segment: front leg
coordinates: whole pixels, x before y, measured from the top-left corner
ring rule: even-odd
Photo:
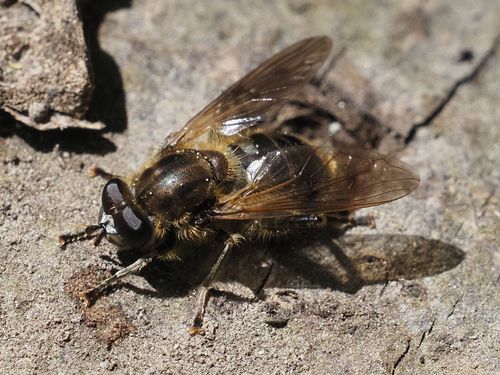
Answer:
[[[209,273],[203,282],[199,294],[197,311],[192,326],[188,328],[188,331],[191,336],[198,335],[196,334],[203,335],[206,333],[202,327],[203,325],[203,320],[208,302],[210,297],[209,291],[210,293],[211,285],[220,273],[225,262],[228,258],[228,254],[232,248],[240,243],[244,238],[238,234],[232,234],[225,240],[223,249],[214,265],[212,267]]]
[[[120,176],[115,175],[106,171],[99,167],[95,166],[88,171],[88,175],[93,178],[94,177],[98,176],[108,181],[114,178],[120,178]]]
[[[113,275],[99,284],[95,287],[87,291],[80,294],[80,299],[84,302],[87,307],[93,304],[102,292],[108,287],[117,281],[131,273],[136,273],[140,271],[143,267],[152,261],[152,258],[148,257],[139,258],[139,259],[130,265],[118,271]]]

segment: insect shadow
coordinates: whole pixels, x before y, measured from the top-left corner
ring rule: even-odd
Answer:
[[[17,135],[37,151],[46,152],[52,151],[57,144],[61,150],[82,154],[86,153],[104,155],[117,150],[115,144],[103,137],[103,133],[114,132],[123,132],[127,127],[127,120],[126,103],[122,77],[118,66],[113,57],[101,48],[98,38],[98,32],[106,14],[115,10],[131,6],[131,0],[117,0],[104,2],[95,0],[89,0],[81,3],[81,13],[91,64],[91,73],[94,79],[94,89],[89,108],[85,118],[90,122],[102,121],[106,127],[102,130],[98,130],[71,128],[62,130],[57,129],[44,131],[40,131],[15,121],[11,116],[0,110],[0,121],[2,128],[0,136],[5,137]]]
[[[463,261],[465,254],[461,249],[442,241],[430,239],[420,236],[414,236],[394,234],[370,235],[346,235],[337,239],[333,238],[327,234],[320,234],[313,243],[305,241],[293,245],[289,257],[286,249],[280,248],[277,252],[275,269],[266,283],[266,287],[324,287],[348,293],[355,293],[365,285],[384,284],[390,281],[403,280],[411,280],[439,274],[447,271],[455,267]],[[298,277],[290,278],[294,273]]]
[[[424,237],[393,234],[371,235],[348,234],[340,237],[325,231],[318,232],[314,231],[305,238],[271,244],[248,243],[234,250],[221,278],[222,282],[235,281],[252,290],[255,296],[265,299],[265,291],[269,288],[326,288],[353,294],[366,285],[381,284],[397,280],[410,280],[439,274],[452,269],[461,263],[466,256],[462,250],[445,242]],[[192,248],[182,262],[153,262],[140,272],[154,289],[142,289],[125,282],[119,286],[134,290],[138,293],[161,298],[186,295],[202,281],[217,255],[217,251],[207,251],[207,248]],[[120,253],[120,260],[127,265],[133,261],[126,253]],[[249,298],[223,292],[228,298],[236,300],[247,300]]]

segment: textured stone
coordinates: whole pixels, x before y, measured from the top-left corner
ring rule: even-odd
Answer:
[[[500,56],[497,52],[498,1],[469,2],[465,1],[392,2],[296,1],[151,1],[89,2],[86,16],[97,14],[105,18],[99,30],[100,47],[114,63],[109,79],[123,84],[126,100],[127,114],[127,131],[108,135],[116,153],[86,136],[32,139],[15,130],[0,139],[0,341],[0,366],[5,373],[88,373],[110,371],[117,373],[168,373],[443,374],[498,374],[498,332],[499,216]],[[235,252],[220,289],[208,306],[205,337],[190,338],[185,331],[197,299],[193,290],[206,270],[208,248],[202,246],[180,263],[154,263],[100,300],[99,315],[107,310],[134,328],[111,345],[98,339],[110,330],[90,323],[107,317],[92,318],[63,290],[79,275],[97,267],[107,271],[130,259],[116,256],[115,249],[106,242],[96,250],[88,243],[73,244],[62,252],[57,245],[57,235],[97,219],[101,181],[87,178],[86,170],[95,163],[119,174],[131,173],[172,129],[178,127],[224,88],[268,55],[298,39],[315,34],[326,34],[334,38],[336,58],[322,83],[308,88],[314,100],[326,107],[355,140],[375,137],[379,146],[391,151],[398,149],[402,158],[413,165],[423,180],[415,193],[399,201],[358,213],[375,215],[377,229],[358,227],[338,237],[330,229],[281,244],[247,244]],[[346,113],[327,101],[342,99],[352,112]],[[120,116],[122,112],[111,110],[108,117]]]
[[[82,127],[94,129],[101,129],[103,125],[98,123],[92,124],[82,120],[88,109],[93,87],[91,73],[89,69],[87,49],[82,26],[75,1],[63,1],[32,0],[26,1],[8,2],[0,5],[0,107],[22,123],[41,130],[72,127]]]

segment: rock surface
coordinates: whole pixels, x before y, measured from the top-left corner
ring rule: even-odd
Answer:
[[[81,120],[88,110],[93,88],[93,78],[89,69],[88,55],[82,25],[75,1],[23,0],[25,1],[7,1],[0,4],[0,108],[9,113],[20,122],[40,130],[61,129],[72,127],[81,127],[95,129],[101,129],[103,124],[94,124]]]
[[[498,357],[500,297],[498,293],[500,213],[498,159],[500,155],[500,58],[498,41],[500,5],[494,0],[476,2],[439,0],[372,3],[333,1],[209,2],[156,0],[144,2],[87,2],[84,9],[85,27],[99,35],[94,103],[87,118],[103,120],[110,132],[104,136],[84,131],[38,133],[14,126],[10,117],[0,114],[0,249],[0,367],[4,373],[137,373],[160,374],[180,373],[437,374],[492,374],[500,371]],[[207,336],[190,338],[186,331],[197,299],[194,290],[212,253],[198,248],[181,263],[154,263],[137,276],[132,276],[88,310],[74,300],[75,292],[131,260],[118,255],[108,242],[95,250],[89,243],[73,244],[63,251],[58,248],[57,235],[96,221],[102,181],[87,178],[86,171],[95,164],[122,175],[134,171],[170,130],[180,126],[221,90],[267,56],[298,39],[317,34],[327,34],[335,40],[335,58],[318,85],[308,87],[303,99],[320,103],[340,123],[348,136],[388,151],[400,151],[401,158],[413,165],[423,180],[415,193],[399,201],[359,213],[375,215],[377,229],[358,227],[338,237],[327,230],[287,243],[267,245],[247,244],[233,254],[231,266],[209,305],[206,320]]]

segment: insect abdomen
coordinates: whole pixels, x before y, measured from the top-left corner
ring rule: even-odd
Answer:
[[[306,144],[299,139],[291,135],[279,134],[270,135],[258,133],[253,135],[247,140],[238,145],[234,152],[239,156],[242,166],[245,170],[247,177],[247,183],[251,184],[255,182],[259,182],[263,190],[270,184],[279,184],[285,181],[292,180],[302,173],[313,173],[310,171],[320,170],[323,162],[316,154],[313,147]],[[267,179],[271,178],[266,185],[265,181],[255,181],[266,170]],[[313,180],[321,179],[326,171],[317,174]],[[311,189],[302,190],[314,195],[314,191],[311,184]]]
[[[299,139],[291,135],[277,134],[270,135],[261,133],[251,135],[247,140],[231,146],[235,154],[240,160],[241,165],[246,171],[251,163],[265,156],[270,153],[283,150],[290,146],[304,144]]]

